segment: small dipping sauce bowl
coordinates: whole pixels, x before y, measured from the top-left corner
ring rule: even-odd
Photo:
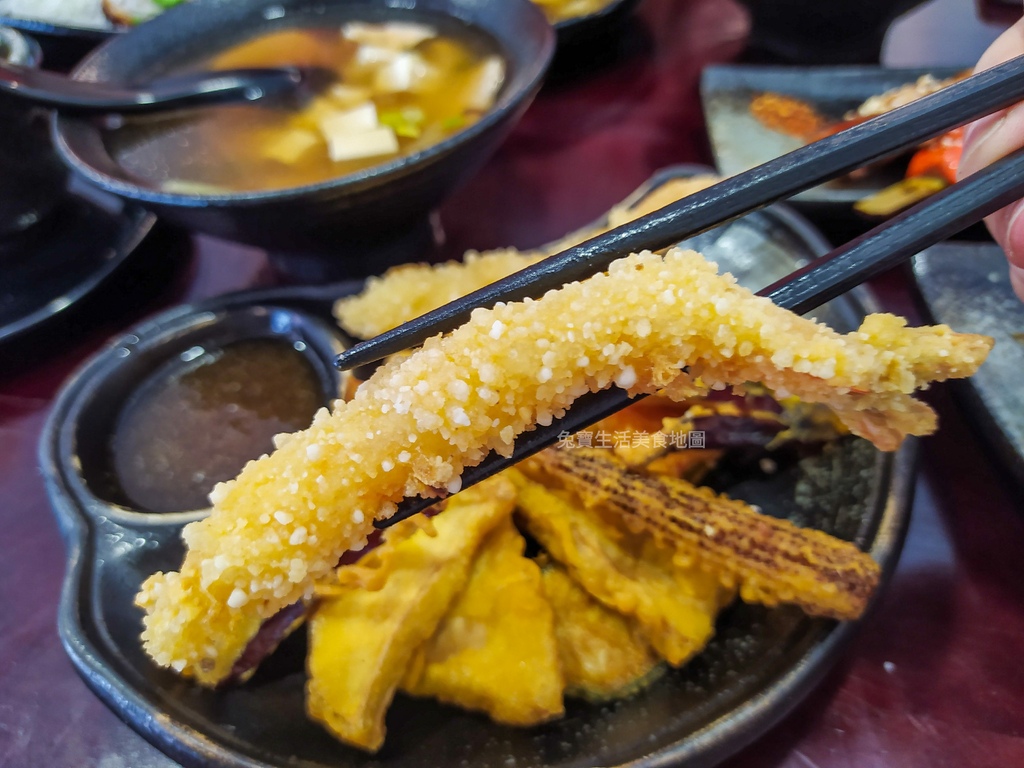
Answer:
[[[381,0],[330,0],[312,5],[303,0],[192,0],[125,34],[114,37],[86,58],[72,73],[75,79],[137,85],[196,66],[216,53],[272,32],[293,29],[338,29],[348,22],[404,22],[456,29],[490,40],[505,66],[504,82],[492,106],[475,122],[420,150],[318,183],[284,189],[232,191],[168,188],[129,174],[112,153],[102,121],[62,116],[54,119],[55,146],[70,167],[100,188],[147,206],[161,216],[195,230],[267,248],[279,269],[296,279],[311,282],[372,273],[418,255],[409,251],[410,233],[425,231],[428,214],[490,156],[521,116],[538,91],[554,51],[555,35],[539,9],[529,0],[409,0],[400,4]]]
[[[208,507],[208,494],[216,483],[233,478],[247,462],[273,450],[273,435],[306,429],[317,411],[340,397],[341,377],[330,363],[344,343],[328,323],[302,310],[266,303],[241,306],[178,313],[141,327],[114,343],[79,376],[78,391],[59,437],[69,461],[69,483],[84,508],[102,508],[106,516],[180,517],[198,515]]]

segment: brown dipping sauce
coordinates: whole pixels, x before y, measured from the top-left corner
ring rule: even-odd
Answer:
[[[180,357],[188,364],[168,375],[167,367],[151,376],[127,402],[118,417],[111,445],[114,473],[126,500],[133,506],[152,512],[176,512],[207,508],[207,496],[216,483],[235,477],[247,462],[273,450],[272,436],[308,427],[316,411],[325,404],[322,385],[312,365],[289,343],[267,339],[233,343],[211,351],[197,346]]]

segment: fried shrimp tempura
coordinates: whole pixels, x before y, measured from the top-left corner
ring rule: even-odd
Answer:
[[[742,501],[736,501],[680,479],[635,474],[606,450],[548,450],[520,465],[523,474],[568,493],[585,508],[619,519],[631,530],[647,532],[673,549],[677,558],[715,574],[729,587],[737,585],[744,601],[774,606],[784,602],[799,605],[807,614],[846,620],[859,618],[877,586],[881,573],[875,560],[849,542],[760,513]]]
[[[480,463],[491,450],[510,456],[517,435],[553,421],[583,394],[616,385],[632,393],[662,391],[674,398],[693,396],[709,388],[760,380],[775,392],[829,405],[849,428],[886,450],[895,448],[906,434],[926,434],[936,427],[933,411],[909,395],[930,381],[972,375],[993,343],[987,337],[954,333],[946,326],[912,329],[890,314],[868,317],[859,332],[843,335],[754,296],[693,251],[671,250],[665,257],[645,253],[618,260],[604,273],[527,301],[474,311],[471,320],[445,337],[435,337],[404,359],[388,362],[331,414],[321,411],[310,428],[281,441],[274,454],[248,464],[236,479],[213,489],[211,516],[184,528],[188,552],[180,572],[156,574],[146,581],[136,601],[146,612],[143,643],[154,660],[211,686],[223,679],[264,619],[309,594],[315,581],[328,573],[345,551],[363,546],[375,518],[388,518],[404,496],[443,496],[460,490],[462,469]]]
[[[596,235],[652,212],[709,186],[719,180],[711,175],[669,181],[635,203],[629,199],[610,210],[606,227],[582,229],[543,249],[523,252],[510,248],[481,253],[474,251],[467,252],[462,262],[453,261],[434,266],[423,264],[402,265],[388,270],[383,276],[369,278],[363,291],[359,294],[339,300],[335,307],[335,314],[341,326],[348,332],[359,338],[370,338],[525,268],[548,256],[583,242]]]

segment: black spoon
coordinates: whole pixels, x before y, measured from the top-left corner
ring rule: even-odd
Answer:
[[[301,86],[317,88],[329,81],[331,74],[321,69],[292,67],[281,68],[241,69],[187,74],[161,79],[143,86],[130,86],[80,81],[49,72],[0,63],[0,90],[64,113],[146,113],[233,102],[253,102],[272,96],[293,92]]]

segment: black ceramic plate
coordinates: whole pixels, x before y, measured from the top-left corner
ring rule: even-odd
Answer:
[[[803,145],[800,140],[769,129],[752,116],[749,108],[752,99],[762,93],[773,92],[792,96],[807,102],[826,117],[839,119],[870,97],[918,79],[921,75],[930,74],[940,78],[949,77],[966,68],[892,69],[870,66],[807,67],[756,66],[711,66],[702,75],[701,92],[706,121],[717,168],[724,176],[731,176],[787,153]],[[849,209],[854,202],[900,180],[906,165],[895,163],[871,171],[859,180],[837,180],[806,191],[792,198],[798,202]]]
[[[140,583],[153,571],[177,568],[182,558],[181,526],[202,513],[156,516],[113,505],[95,492],[103,463],[104,427],[130,379],[125,361],[148,353],[155,363],[176,355],[200,325],[216,328],[223,318],[249,313],[294,318],[291,322],[262,324],[289,334],[330,322],[332,300],[359,287],[351,284],[313,288],[288,288],[230,296],[193,307],[183,307],[143,325],[107,347],[67,384],[45,429],[40,451],[46,484],[68,546],[69,562],[57,623],[66,650],[87,684],[133,728],[177,760],[193,766],[301,766],[305,768],[385,768],[443,766],[595,767],[711,766],[748,743],[788,713],[836,661],[858,624],[809,619],[796,609],[735,605],[721,614],[715,639],[699,657],[631,699],[600,707],[569,700],[564,720],[523,731],[496,725],[485,718],[427,701],[398,697],[389,712],[386,747],[373,758],[342,746],[304,716],[304,639],[301,632],[289,639],[247,685],[217,692],[201,689],[153,666],[140,647],[141,614],[132,604]],[[886,579],[896,563],[907,518],[914,463],[913,443],[894,454],[881,454],[864,441],[848,438],[821,455],[770,477],[745,477],[728,485],[726,490],[771,512],[857,542],[881,563]],[[701,239],[700,247],[758,288],[823,250],[821,238],[787,210],[776,208],[749,216]],[[855,292],[822,311],[838,328],[852,328],[874,303],[864,292]]]
[[[996,344],[988,359],[975,376],[957,383],[955,391],[962,396],[998,453],[1020,482],[1024,484],[1024,390],[1021,386],[1021,375],[1024,370],[1024,304],[1015,294],[1010,283],[1005,255],[997,244],[945,243],[928,249],[914,258],[913,269],[923,306],[934,322],[947,324],[960,330],[985,334],[995,338]]]
[[[140,207],[97,191],[80,189],[71,194],[40,222],[14,239],[0,242],[0,345],[20,339],[46,323],[73,310],[77,304],[103,286],[140,252],[140,246],[153,227],[156,219]]]
[[[0,15],[0,25],[17,29],[29,35],[38,41],[43,49],[45,66],[50,69],[67,70],[77,63],[82,57],[109,37],[121,30],[77,27],[53,24],[42,21]]]
[[[55,36],[85,40],[100,41],[120,30],[113,28],[97,28],[51,23],[46,21],[34,19],[28,19],[0,14],[0,26],[5,26],[13,28],[39,36]]]

